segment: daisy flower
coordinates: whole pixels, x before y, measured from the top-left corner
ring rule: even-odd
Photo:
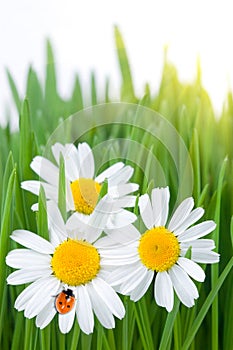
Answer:
[[[87,143],[79,143],[77,148],[72,144],[63,144],[57,143],[52,146],[52,151],[56,164],[41,156],[36,156],[33,160],[30,165],[34,172],[40,176],[41,180],[37,181],[31,180],[22,182],[21,187],[39,196],[40,184],[44,188],[47,200],[52,200],[58,203],[59,171],[59,163],[60,153],[64,158],[66,182],[66,195],[67,211],[72,211],[76,217],[85,222],[89,222],[91,216],[93,226],[100,209],[97,203],[102,184],[107,178],[108,186],[108,191],[105,199],[108,199],[109,204],[106,208],[106,217],[108,217],[106,224],[108,228],[131,223],[136,220],[136,215],[122,208],[134,207],[136,197],[130,194],[138,190],[138,184],[128,182],[132,176],[134,169],[130,166],[126,166],[121,161],[111,166],[97,176],[95,176],[95,164],[92,150]],[[38,202],[32,206],[32,210],[38,210]],[[75,224],[75,218],[73,222]]]
[[[80,229],[72,233],[68,231],[56,204],[48,200],[47,205],[50,241],[46,240],[38,235],[27,230],[17,230],[12,233],[11,238],[26,248],[11,250],[6,258],[6,263],[11,267],[18,269],[9,275],[7,279],[8,284],[15,285],[30,283],[15,300],[15,308],[19,311],[24,310],[24,316],[30,319],[36,316],[36,326],[42,329],[50,323],[56,314],[58,314],[59,327],[62,333],[67,333],[71,330],[76,315],[80,328],[84,333],[89,334],[93,332],[94,324],[94,313],[103,326],[110,329],[115,327],[114,315],[120,319],[124,318],[125,310],[123,304],[114,290],[105,280],[105,275],[108,270],[108,257],[105,258],[106,246],[102,255],[101,239],[98,239],[102,232],[97,230],[93,231],[93,227],[80,222]]]
[[[124,245],[119,251],[119,257],[118,262],[112,257],[112,264],[120,266],[115,270],[113,282],[113,274],[109,277],[108,282],[112,284],[120,293],[130,296],[132,300],[137,301],[145,294],[155,275],[154,292],[155,301],[169,312],[173,309],[174,299],[174,290],[182,303],[188,307],[194,306],[194,300],[198,298],[198,291],[192,279],[203,283],[205,276],[205,271],[196,263],[217,263],[220,255],[212,251],[215,247],[213,239],[204,239],[200,238],[215,230],[216,224],[212,221],[205,221],[194,226],[190,227],[203,216],[204,212],[203,208],[197,208],[193,210],[194,204],[193,198],[187,198],[180,204],[167,225],[169,206],[169,188],[156,188],[152,190],[151,201],[147,194],[140,197],[139,202],[140,213],[143,221],[146,227],[146,231],[141,234],[133,225],[117,230],[113,230],[109,236],[105,238],[106,246],[110,247],[114,250],[121,240]],[[191,259],[185,257],[187,251],[191,246]]]

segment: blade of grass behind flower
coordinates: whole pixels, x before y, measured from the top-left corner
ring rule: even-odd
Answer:
[[[20,134],[19,157],[19,162],[20,166],[19,170],[20,180],[24,180],[29,179],[35,177],[30,167],[30,164],[33,158],[35,149],[35,144],[31,124],[31,120],[29,107],[29,103],[27,99],[25,99],[22,104],[20,115]],[[32,194],[25,191],[22,192],[23,201],[22,205],[25,213],[26,213],[26,228],[31,229],[35,229],[34,219],[34,215],[31,210],[27,210],[28,206],[30,207],[33,203],[32,201],[34,197]]]
[[[33,148],[34,148],[32,132],[31,121],[29,107],[29,103],[27,99],[26,98],[23,102],[20,114],[20,147],[19,160],[21,172],[20,175],[21,175],[21,179],[27,179],[32,177],[32,171],[30,168],[30,162],[32,161],[33,155]]]
[[[217,252],[219,249],[219,239],[220,221],[221,199],[223,183],[224,178],[226,169],[227,162],[226,158],[222,165],[219,176],[217,191],[216,205],[215,214],[214,220],[217,225],[216,229],[215,230],[212,235],[213,240],[214,238]],[[218,319],[219,321],[218,314],[218,296],[217,294],[212,306],[212,350],[218,350],[219,348],[219,334]],[[215,286],[218,276],[219,272],[219,265],[214,263],[211,267],[211,275],[212,289],[214,285]]]
[[[15,313],[15,319],[14,330],[12,339],[11,350],[19,350],[21,347],[22,349],[22,343],[23,339],[22,334],[24,334],[24,328],[25,320],[24,316],[22,312],[20,313],[16,312],[18,313]]]
[[[12,230],[13,222],[13,213],[12,206],[15,194],[15,188],[16,170],[14,167],[10,174],[13,159],[11,155],[8,159],[9,161],[7,166],[5,170],[4,178],[8,177],[8,183],[4,182],[4,186],[5,198],[4,205],[2,211],[1,217],[0,240],[0,298],[1,302],[0,311],[0,325],[5,325],[0,327],[0,348],[5,348],[6,336],[6,332],[8,335],[11,329],[12,318],[10,317],[12,313],[9,310],[10,297],[9,294],[9,288],[6,283],[6,280],[8,268],[5,263],[5,258],[9,250],[10,242],[9,238]]]
[[[40,346],[41,350],[50,350],[51,338],[52,335],[51,330],[51,324],[49,324],[45,329],[39,330],[40,336]]]
[[[2,185],[1,208],[1,217],[3,217],[3,212],[5,204],[4,200],[2,199],[6,198],[7,188],[9,182],[9,178],[11,174],[13,169],[14,169],[14,162],[12,152],[10,151],[8,156],[7,161],[5,165],[5,169],[3,177]]]
[[[174,306],[172,311],[168,314],[162,336],[159,348],[159,350],[167,350],[169,349],[168,345],[170,340],[171,340],[171,335],[173,330],[173,326],[179,309],[180,303],[180,302],[175,294],[174,302]]]
[[[70,103],[71,114],[78,112],[78,111],[83,109],[84,105],[83,102],[83,98],[81,85],[80,80],[78,75],[76,75],[75,80],[74,86]]]
[[[120,67],[122,80],[121,97],[122,100],[125,101],[135,102],[135,96],[132,78],[130,67],[125,47],[123,39],[121,34],[118,28],[115,25],[114,35],[115,33],[115,40],[117,51],[119,65]]]
[[[135,317],[137,326],[138,326],[139,331],[144,350],[150,350],[154,348],[153,339],[149,320],[148,316],[148,312],[146,303],[145,296],[143,298],[136,303],[134,305]]]
[[[0,257],[0,300],[2,300],[2,296],[5,289],[4,286],[5,285],[6,271],[5,258],[8,252],[9,246],[9,238],[11,231],[11,218],[12,212],[11,208],[12,204],[12,199],[14,198],[15,184],[16,171],[14,168],[10,176],[7,188],[5,201],[4,208],[1,220],[1,224],[0,247],[1,252]],[[0,332],[2,331],[2,327],[0,327],[1,331]]]
[[[103,332],[103,349],[106,350],[112,350],[108,342],[108,340],[106,336],[106,334],[107,333]]]
[[[48,224],[47,215],[46,199],[45,192],[43,186],[40,186],[39,198],[38,203],[38,210],[39,208],[37,215],[37,233],[42,237],[48,240],[49,240]]]
[[[228,292],[227,295],[224,295],[224,303],[226,306],[226,310],[227,310],[224,315],[223,339],[223,349],[230,349],[232,345],[232,335],[233,315],[233,307],[231,307],[232,303],[233,287],[233,282],[232,284],[233,278],[233,271],[231,271],[231,276],[229,276],[227,292]],[[230,230],[231,235],[232,251],[233,249],[233,216],[231,219]]]
[[[113,329],[108,329],[105,331],[106,337],[107,335],[108,344],[111,350],[117,350],[116,347],[115,339],[114,336]]]
[[[92,106],[97,104],[97,93],[96,80],[94,72],[92,72],[91,75],[91,102]]]
[[[104,101],[105,103],[109,103],[110,102],[109,91],[110,85],[110,81],[108,77],[107,76],[105,83],[105,97]]]
[[[82,332],[81,335],[81,349],[89,350],[91,349],[92,341],[92,334],[86,335],[86,334]]]
[[[26,325],[25,329],[24,346],[24,350],[32,350],[33,346],[32,346],[34,338],[35,338],[34,335],[33,324],[34,320],[25,318],[25,325]]]
[[[121,349],[124,350],[132,349],[133,336],[135,327],[135,321],[134,308],[132,302],[130,302],[129,297],[124,297],[124,303],[126,311],[125,317],[123,318],[122,323],[122,340]]]
[[[199,148],[198,133],[196,129],[194,129],[190,149],[190,154],[192,158],[192,160],[194,175],[195,180],[194,183],[194,190],[193,188],[194,198],[197,200],[199,198],[201,189],[201,185],[200,168],[200,153]]]
[[[38,77],[37,74],[34,69],[30,66],[28,71],[27,80],[26,95],[29,101],[30,101],[31,113],[33,117],[31,121],[36,123],[34,127],[39,127],[38,122],[37,124],[38,118],[36,117],[39,110],[42,110],[43,106],[43,96],[42,87]]]
[[[103,346],[103,336],[104,330],[102,325],[98,322],[97,323],[96,327],[97,331],[97,335],[96,350],[102,350]]]
[[[37,350],[38,346],[37,347],[38,343],[38,338],[39,330],[40,329],[36,328],[34,334],[35,335],[34,338],[32,348],[32,350]],[[49,342],[48,344],[50,344]]]
[[[70,350],[74,350],[78,349],[78,345],[80,337],[80,328],[78,324],[78,322],[74,322],[74,326],[72,338],[70,349]]]
[[[197,202],[197,207],[200,206],[202,206],[204,202],[208,192],[209,188],[209,184],[206,184],[203,189],[202,192],[201,192]]]
[[[181,333],[182,335],[181,328],[181,319],[179,310],[178,310],[176,318],[174,324],[174,333],[173,331],[174,337],[174,350],[180,350],[182,341],[182,338]]]
[[[8,80],[11,90],[12,96],[16,106],[18,113],[20,113],[21,103],[21,99],[19,95],[19,93],[13,78],[10,72],[8,71],[10,70],[6,70]]]

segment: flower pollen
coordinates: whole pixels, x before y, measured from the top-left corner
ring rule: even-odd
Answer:
[[[101,185],[92,179],[83,178],[79,178],[79,179],[72,182],[70,186],[71,186],[71,188],[75,209],[76,211],[83,214],[90,215],[93,211],[97,203],[98,197],[101,189]]]
[[[98,274],[100,267],[100,257],[98,252],[96,248],[92,245],[87,242],[79,240],[68,239],[59,245],[56,249],[52,258],[51,263],[52,269],[55,276],[61,281],[71,286],[76,286],[90,282]]]
[[[175,235],[164,227],[162,226],[153,228],[145,232],[142,236],[138,247],[139,255],[143,264],[149,269],[159,272],[167,271],[169,269],[177,262],[179,255],[180,250],[179,243]]]

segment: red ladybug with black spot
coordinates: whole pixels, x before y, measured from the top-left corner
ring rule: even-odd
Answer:
[[[65,314],[71,311],[73,308],[75,304],[75,295],[74,295],[72,290],[70,289],[66,289],[68,290],[62,290],[62,292],[57,295],[55,301],[55,307],[58,313],[63,314]]]

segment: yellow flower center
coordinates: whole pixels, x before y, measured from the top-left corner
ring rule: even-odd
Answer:
[[[180,250],[179,243],[175,235],[164,227],[162,226],[153,228],[147,231],[142,235],[138,248],[140,258],[144,265],[148,268],[157,272],[165,271],[172,267],[176,263],[178,259]]]
[[[97,203],[98,197],[101,189],[101,185],[92,179],[80,178],[71,183],[71,189],[73,197],[75,209],[77,211],[84,214],[89,215],[92,213]]]
[[[85,284],[95,278],[100,268],[100,257],[96,248],[92,245],[87,242],[79,240],[68,239],[62,243],[57,247],[51,260],[51,264],[53,271],[54,275],[61,281],[71,286],[77,286],[81,284]]]

